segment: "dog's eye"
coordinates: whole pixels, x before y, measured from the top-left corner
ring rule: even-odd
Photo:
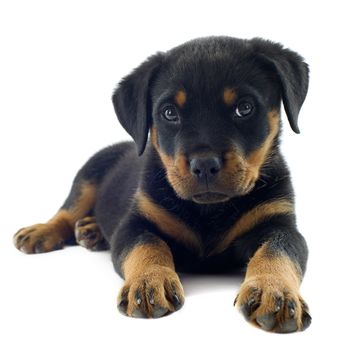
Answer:
[[[235,115],[240,118],[246,117],[250,115],[252,112],[254,108],[251,102],[243,101],[241,103],[240,101],[235,110]]]
[[[167,121],[176,122],[179,120],[178,112],[174,106],[168,106],[164,108],[161,114]]]

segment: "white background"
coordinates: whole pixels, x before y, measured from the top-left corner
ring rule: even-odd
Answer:
[[[349,106],[349,15],[345,1],[191,1],[36,1],[11,1],[0,2],[0,144],[1,159],[0,288],[0,348],[5,349],[122,349],[173,349],[177,348],[224,349],[246,348],[277,349],[313,348],[321,345],[339,349],[349,349],[348,323],[349,311],[348,290],[349,272],[349,190],[348,186]],[[152,53],[170,48],[192,38],[207,35],[227,35],[245,38],[258,36],[281,42],[286,46],[302,54],[310,65],[311,75],[309,94],[300,115],[300,135],[293,134],[284,117],[283,150],[292,171],[297,201],[298,226],[308,241],[310,252],[308,270],[301,290],[311,309],[313,323],[306,332],[288,335],[269,334],[250,326],[232,305],[240,283],[239,279],[230,277],[184,276],[183,282],[187,299],[182,310],[166,318],[154,320],[129,319],[119,314],[116,307],[116,296],[123,282],[114,272],[108,253],[91,253],[80,247],[72,247],[48,254],[29,256],[21,253],[12,246],[12,235],[21,227],[46,220],[55,213],[64,200],[76,171],[91,154],[105,146],[128,137],[117,122],[110,99],[112,91],[118,81]]]

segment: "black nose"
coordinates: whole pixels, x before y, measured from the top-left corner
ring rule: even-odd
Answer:
[[[221,169],[222,167],[222,162],[220,158],[215,156],[210,156],[212,157],[196,157],[190,160],[190,167],[191,173],[197,177],[199,179],[207,179],[207,181],[213,180],[214,178]]]

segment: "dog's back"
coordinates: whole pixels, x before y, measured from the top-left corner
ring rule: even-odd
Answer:
[[[141,175],[141,171],[145,157],[138,157],[135,143],[129,142],[111,146],[115,152],[121,155],[119,159],[106,175],[106,176],[98,191],[94,212],[103,234],[108,241],[118,225],[129,210],[132,203],[133,197],[137,189]]]

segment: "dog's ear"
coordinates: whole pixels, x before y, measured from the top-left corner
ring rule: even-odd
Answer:
[[[163,59],[163,53],[158,53],[150,57],[130,74],[121,81],[115,90],[112,99],[115,111],[121,124],[134,140],[137,146],[138,154],[141,155],[144,151],[147,142],[148,134],[152,118],[152,110],[150,92],[150,87],[155,75],[161,64]]]
[[[300,55],[293,51],[284,48],[279,44],[258,38],[250,40],[259,56],[276,72],[280,82],[283,102],[284,106],[290,125],[294,132],[299,133],[298,120],[298,115],[307,94],[309,78],[309,71],[308,66]]]

